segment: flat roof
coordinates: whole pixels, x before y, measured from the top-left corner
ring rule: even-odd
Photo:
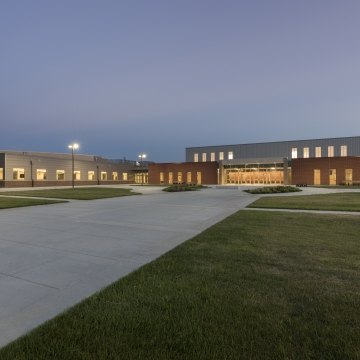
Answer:
[[[350,139],[360,138],[360,136],[349,136],[345,137],[338,137],[322,138],[302,139],[298,140],[270,141],[266,142],[266,141],[261,142],[245,143],[230,144],[214,145],[195,146],[191,146],[185,148],[187,149],[201,148],[210,147],[219,147],[232,146],[255,145],[266,144],[285,143],[298,142],[326,140]]]

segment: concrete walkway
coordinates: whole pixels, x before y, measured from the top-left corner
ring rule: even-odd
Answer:
[[[208,189],[197,192],[179,193],[163,193],[159,187],[133,187],[134,191],[143,192],[145,195],[89,201],[72,201],[62,204],[0,210],[0,346],[4,345],[97,291],[161,255],[236,211],[245,207],[260,196],[251,195],[237,189]],[[309,188],[300,193],[278,195],[280,196],[303,195],[332,192],[334,190]]]
[[[0,346],[2,346],[121,277],[154,259],[239,209],[253,201],[254,197],[238,190],[225,190],[207,189],[199,192],[177,193],[164,193],[158,188],[144,188],[146,195],[88,201],[72,201],[62,204],[0,210]],[[141,191],[137,186],[134,191]]]

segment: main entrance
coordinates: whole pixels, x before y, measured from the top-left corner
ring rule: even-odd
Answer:
[[[254,164],[232,165],[224,165],[224,182],[227,184],[283,184],[284,182],[284,164],[276,164]]]

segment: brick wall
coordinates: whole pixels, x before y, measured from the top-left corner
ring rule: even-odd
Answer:
[[[341,184],[345,183],[345,169],[352,169],[352,174],[353,182],[360,182],[360,157],[329,157],[324,158],[293,159],[291,168],[292,178],[292,184],[303,184],[314,185],[314,169],[320,169],[320,181],[321,185],[329,185],[329,174],[331,169],[336,169],[336,184]]]
[[[169,173],[172,172],[173,174],[173,183],[178,183],[178,173],[181,172],[182,176],[182,182],[187,183],[187,173],[191,171],[191,183],[197,183],[197,173],[201,171],[201,184],[218,184],[218,172],[219,164],[216,162],[187,162],[185,163],[167,163],[149,164],[149,168],[148,179],[149,184],[160,184],[160,173],[163,172],[164,176],[164,184],[169,184]]]

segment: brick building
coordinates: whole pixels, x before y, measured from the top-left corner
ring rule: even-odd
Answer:
[[[332,157],[320,158],[298,159],[293,159],[291,167],[292,175],[292,184],[323,185],[360,185],[360,157],[348,156],[350,157]]]
[[[148,180],[150,184],[171,184],[180,183],[203,184],[218,184],[219,164],[216,162],[207,162],[201,163],[185,162],[183,163],[165,163],[149,164],[149,169]]]

